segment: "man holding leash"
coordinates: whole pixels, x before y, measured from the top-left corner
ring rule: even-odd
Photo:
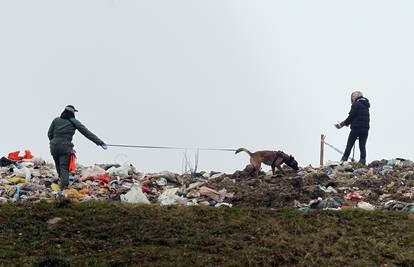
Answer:
[[[341,160],[343,161],[347,161],[350,155],[353,146],[359,137],[360,156],[360,160],[359,162],[365,165],[366,163],[366,144],[370,127],[370,111],[369,113],[370,104],[369,100],[363,96],[362,92],[358,91],[354,91],[351,96],[351,104],[352,102],[351,110],[347,119],[344,121],[335,125],[336,129],[340,129],[345,126],[351,126],[351,132],[350,132],[345,152]]]
[[[55,118],[51,124],[48,132],[48,136],[50,141],[50,148],[60,180],[60,186],[61,190],[65,190],[69,184],[69,168],[70,158],[74,145],[72,141],[74,135],[77,130],[83,134],[87,138],[96,144],[106,150],[107,146],[103,141],[90,131],[80,122],[75,117],[75,112],[78,112],[72,104],[65,107],[65,108],[60,117]]]

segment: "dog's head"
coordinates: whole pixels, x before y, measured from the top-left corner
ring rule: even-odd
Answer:
[[[291,155],[283,162],[287,165],[292,168],[296,171],[300,170],[299,169],[298,163],[292,155]]]

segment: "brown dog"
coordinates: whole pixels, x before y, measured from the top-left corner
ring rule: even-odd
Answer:
[[[276,168],[284,174],[286,174],[280,166],[284,163],[289,166],[293,169],[297,171],[299,170],[298,163],[292,155],[288,155],[281,151],[260,151],[252,153],[248,150],[244,148],[239,148],[235,153],[237,154],[241,152],[246,152],[250,157],[250,163],[254,166],[256,174],[258,178],[262,163],[266,165],[271,166],[273,174],[275,174],[275,170]]]

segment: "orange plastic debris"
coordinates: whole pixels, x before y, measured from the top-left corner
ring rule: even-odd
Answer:
[[[90,194],[90,193],[89,189],[85,188],[81,190],[80,193],[84,195]]]
[[[33,159],[33,157],[30,150],[26,150],[24,156],[20,156],[20,151],[17,151],[9,153],[8,158],[8,159],[18,161],[20,161],[24,159]]]

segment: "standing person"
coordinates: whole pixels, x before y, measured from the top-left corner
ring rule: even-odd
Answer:
[[[80,122],[75,117],[75,112],[78,112],[73,105],[67,105],[60,117],[54,119],[51,124],[48,133],[48,137],[50,141],[50,148],[60,180],[60,189],[63,191],[69,186],[69,169],[70,157],[73,151],[74,144],[72,143],[72,139],[77,129],[87,138],[99,146],[106,150],[107,146],[104,142],[91,132]]]
[[[370,127],[370,111],[369,113],[370,104],[369,100],[363,96],[362,92],[358,91],[352,92],[351,99],[352,105],[351,110],[347,119],[341,123],[335,124],[336,128],[340,129],[345,126],[351,126],[351,132],[350,132],[345,152],[341,160],[343,161],[347,161],[350,155],[353,146],[359,137],[360,156],[360,160],[359,162],[365,165],[366,163],[366,144]]]

